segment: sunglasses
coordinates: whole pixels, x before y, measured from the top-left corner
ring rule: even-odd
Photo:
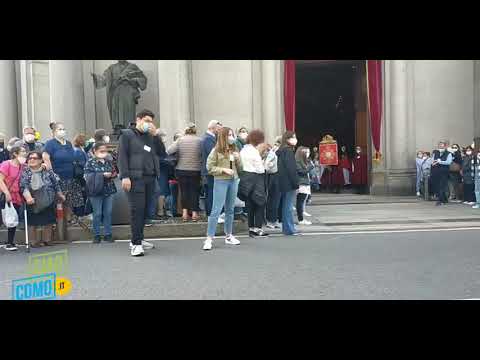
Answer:
[[[28,159],[29,161],[32,160],[42,160],[38,157],[29,157]]]

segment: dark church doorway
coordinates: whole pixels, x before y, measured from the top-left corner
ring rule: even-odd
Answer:
[[[366,155],[370,153],[369,130],[367,107],[366,61],[328,60],[311,60],[307,61],[297,61],[296,68],[296,132],[300,143],[311,148],[316,147],[325,135],[332,135],[337,141],[339,148],[344,145],[347,149],[350,158],[353,158],[356,146],[361,146]],[[368,191],[368,185],[364,191]]]

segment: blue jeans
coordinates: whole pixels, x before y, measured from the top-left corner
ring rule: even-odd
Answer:
[[[225,220],[224,227],[225,235],[230,235],[233,233],[234,211],[235,201],[237,196],[239,183],[237,179],[225,180],[218,180],[214,179],[213,204],[211,213],[208,219],[208,225],[207,236],[212,238],[215,236],[218,219],[221,214],[223,207],[225,210]]]
[[[282,193],[281,197],[282,199],[282,231],[284,235],[292,235],[297,233],[294,222],[293,212],[293,205],[296,198],[296,191],[294,190],[286,193]]]
[[[104,236],[112,236],[112,214],[113,200],[113,196],[108,196],[106,197],[102,196],[97,197],[89,197],[93,210],[93,228],[95,236],[101,236],[101,228],[102,222],[104,227]]]
[[[475,191],[476,201],[476,205],[480,206],[480,191]]]

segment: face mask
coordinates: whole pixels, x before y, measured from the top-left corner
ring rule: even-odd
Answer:
[[[11,151],[12,147],[13,146],[9,145],[7,147],[7,151]]]
[[[22,156],[18,156],[20,157],[17,157],[18,162],[23,165],[23,163],[24,165],[26,161],[26,157]]]
[[[104,142],[108,144],[109,142],[110,144],[110,137],[108,136],[104,136],[103,139]]]
[[[311,154],[309,153],[311,152],[306,152],[306,157],[309,158]]]
[[[289,144],[292,146],[296,146],[298,143],[298,139],[294,138],[292,138],[288,140]]]
[[[229,138],[228,136],[228,142],[231,146],[232,145],[235,143],[235,138],[230,136]]]
[[[57,134],[57,138],[62,139],[64,139],[66,135],[66,131],[64,130],[59,130],[55,133]]]
[[[144,122],[141,128],[144,133],[147,133],[148,132],[150,128],[150,124],[145,122]]]
[[[35,135],[31,134],[26,134],[24,137],[25,141],[28,143],[33,143],[35,140]]]
[[[417,156],[419,159],[423,158],[423,154],[417,154]]]
[[[467,155],[469,156],[472,155],[472,151],[467,151],[466,154]]]
[[[96,157],[100,159],[105,159],[108,155],[107,153],[98,153],[97,152]]]
[[[361,152],[361,149],[357,149],[356,152],[358,154],[362,153]]]
[[[426,160],[427,158],[427,156],[425,156],[421,159]]]
[[[440,154],[441,153],[444,153],[445,151],[445,149],[439,149]]]
[[[458,150],[459,149],[453,148],[452,147],[451,152],[456,153]]]

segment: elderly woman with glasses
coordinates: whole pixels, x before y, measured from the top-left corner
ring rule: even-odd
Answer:
[[[27,166],[23,171],[20,181],[20,190],[27,204],[27,213],[29,237],[31,240],[31,246],[36,247],[49,246],[53,239],[53,226],[56,222],[55,204],[57,196],[62,202],[66,200],[61,190],[58,176],[51,170],[46,170],[46,166],[42,166],[43,162],[41,152],[30,152],[27,158]],[[41,236],[37,231],[41,230]]]

